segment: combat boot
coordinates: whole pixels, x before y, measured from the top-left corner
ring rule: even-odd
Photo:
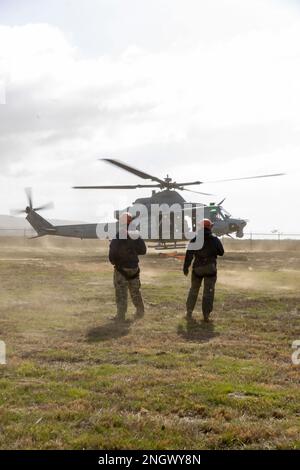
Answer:
[[[203,313],[203,316],[204,322],[209,322],[209,313]]]
[[[187,311],[185,317],[185,318],[187,321],[191,321],[193,320],[192,315],[192,311]]]
[[[144,317],[144,310],[137,310],[135,313],[134,317],[137,319],[140,319]]]
[[[124,322],[125,320],[125,313],[123,314],[124,313],[119,314],[121,313],[117,313],[116,315],[110,318],[112,321],[119,322]]]

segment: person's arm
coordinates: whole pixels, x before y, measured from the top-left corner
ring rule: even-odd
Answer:
[[[135,240],[135,250],[138,256],[139,255],[145,255],[147,251],[146,245],[143,239],[141,238],[139,238]]]
[[[116,264],[117,252],[117,240],[115,239],[113,239],[110,244],[109,251],[109,259],[110,263],[114,265]]]
[[[193,260],[194,256],[194,251],[192,248],[193,239],[189,244],[187,249],[186,252],[183,268],[183,272],[187,277],[189,270],[189,268]]]
[[[223,245],[219,238],[216,237],[216,241],[217,255],[219,256],[223,256],[224,254],[224,250]]]

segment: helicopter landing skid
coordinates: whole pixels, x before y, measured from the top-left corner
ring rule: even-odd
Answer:
[[[186,244],[179,244],[175,243],[169,244],[165,243],[163,244],[159,244],[151,247],[158,251],[163,250],[167,250],[181,248],[186,248]]]

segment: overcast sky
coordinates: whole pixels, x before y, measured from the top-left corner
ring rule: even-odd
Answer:
[[[209,202],[227,197],[224,207],[235,216],[250,219],[248,231],[268,231],[274,229],[299,233],[300,77],[300,1],[275,0],[70,0],[0,0],[0,127],[0,214],[7,214],[11,208],[25,206],[24,186],[32,186],[37,205],[52,200],[56,209],[43,213],[44,217],[92,221],[102,221],[112,217],[112,209],[124,207],[138,197],[147,196],[148,191],[77,191],[70,188],[76,184],[117,184],[142,183],[138,178],[99,162],[98,157],[117,157],[160,178],[169,173],[175,180],[194,179],[207,180],[264,173],[287,172],[287,176],[265,180],[203,185],[200,190],[217,194],[212,198],[182,193],[187,200]]]

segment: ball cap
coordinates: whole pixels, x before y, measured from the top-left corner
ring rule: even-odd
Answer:
[[[201,228],[212,229],[213,225],[214,225],[212,221],[210,219],[206,218],[202,219],[199,223],[199,227]]]
[[[125,212],[121,214],[119,219],[120,223],[126,225],[124,224],[129,225],[133,219],[133,217],[129,212]]]

